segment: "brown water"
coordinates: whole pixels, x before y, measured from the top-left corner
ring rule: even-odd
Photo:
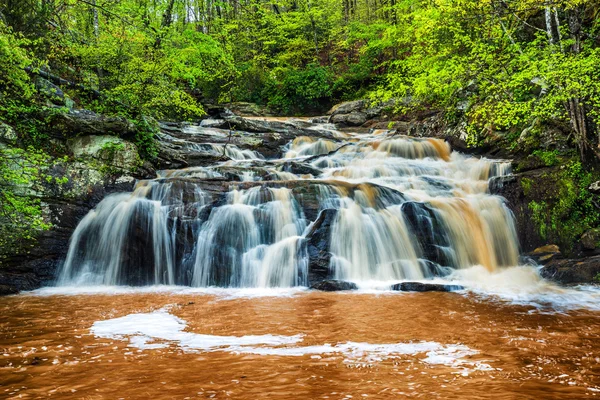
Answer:
[[[297,399],[389,398],[534,399],[576,399],[600,395],[600,311],[539,312],[528,306],[518,306],[455,293],[376,294],[347,294],[303,292],[290,297],[226,298],[203,294],[147,293],[111,295],[45,296],[20,295],[0,298],[0,398],[134,399],[143,398],[164,399],[209,398],[255,399],[262,398]],[[386,343],[433,341],[443,344],[463,344],[479,353],[465,357],[468,369],[424,363],[425,353],[398,356],[370,362],[354,362],[341,354],[282,356],[231,353],[227,351],[185,352],[174,343],[160,349],[137,349],[126,340],[99,338],[89,333],[93,323],[136,313],[149,313],[170,305],[169,312],[187,321],[186,331],[214,335],[305,335],[300,346],[331,344],[347,342]],[[490,370],[474,370],[472,365],[489,364]]]

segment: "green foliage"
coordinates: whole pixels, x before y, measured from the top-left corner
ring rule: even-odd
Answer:
[[[138,148],[140,155],[143,159],[153,160],[158,154],[157,145],[155,139],[155,133],[157,132],[158,128],[154,125],[146,118],[142,117],[141,119],[133,121],[137,128],[138,128],[136,133],[134,142]]]
[[[319,66],[314,64],[309,64],[305,69],[301,70],[289,69],[277,71],[275,80],[271,81],[265,89],[269,100],[268,105],[275,109],[281,110],[286,113],[301,112],[309,112],[316,109],[322,108],[323,104],[327,104],[328,99],[331,94],[332,84],[332,75],[328,68]]]
[[[598,274],[593,278],[593,282],[600,284],[600,273]]]
[[[532,154],[540,159],[544,164],[544,165],[549,167],[553,166],[558,165],[560,161],[559,154],[557,150],[548,151],[544,150],[534,150]]]
[[[543,180],[549,182],[556,181],[556,198],[537,202],[532,200],[528,205],[532,213],[532,219],[536,224],[542,237],[556,242],[568,252],[583,233],[597,226],[600,219],[600,212],[594,204],[594,197],[587,188],[597,179],[593,172],[586,171],[580,161],[569,161],[553,176],[546,176]]]
[[[23,149],[0,146],[0,259],[13,252],[26,250],[26,246],[31,245],[37,234],[42,231],[50,228],[50,224],[46,222],[42,214],[41,201],[37,195],[42,189],[44,184],[52,183],[63,184],[66,178],[55,178],[45,172],[50,162],[49,156],[42,151],[30,147],[25,150]]]
[[[527,178],[522,178],[521,181],[521,186],[526,197],[528,195],[531,189],[533,182],[531,179]]]

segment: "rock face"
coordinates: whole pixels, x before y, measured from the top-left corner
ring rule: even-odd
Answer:
[[[358,100],[339,104],[333,107],[327,114],[330,115],[329,122],[342,127],[361,126],[369,120],[372,120],[377,118],[386,119],[385,111],[391,109],[394,105],[394,101],[390,101],[378,104],[372,104],[367,100]]]
[[[401,291],[424,292],[434,291],[441,292],[450,292],[455,291],[464,290],[464,286],[456,285],[435,284],[416,282],[403,282],[398,284],[392,285],[391,289],[395,291]]]
[[[533,170],[511,176],[495,179],[490,185],[490,193],[496,194],[505,198],[508,206],[514,215],[517,233],[522,252],[530,252],[537,248],[542,247],[548,244],[548,238],[542,237],[538,228],[533,221],[533,212],[529,205],[531,201],[536,201],[540,202],[545,199],[552,198],[555,193],[556,187],[541,177],[546,170]],[[528,186],[523,184],[523,180],[536,183],[534,190],[527,190]],[[538,184],[542,182],[546,183]]]
[[[329,267],[331,258],[331,254],[328,250],[331,233],[331,226],[337,215],[337,210],[333,209],[322,210],[309,233],[306,240],[307,246],[307,251],[309,256],[308,279],[310,284],[333,278],[333,272]]]
[[[43,232],[37,239],[36,245],[27,254],[16,254],[2,261],[0,268],[0,294],[9,294],[24,290],[33,290],[54,280],[57,267],[67,254],[70,236],[81,219],[107,195],[114,192],[129,191],[133,188],[134,180],[121,179],[117,178],[110,180],[101,179],[97,181],[90,177],[90,170],[82,163],[78,172],[74,166],[63,167],[58,165],[52,173],[63,177],[66,171],[70,171],[69,182],[60,188],[50,188],[42,196],[42,207],[44,213],[53,226],[51,230]]]
[[[339,280],[325,280],[314,283],[310,287],[310,289],[322,291],[326,291],[330,292],[335,291],[341,291],[354,290],[358,289],[357,285],[352,282],[343,281]]]
[[[52,225],[51,230],[42,232],[37,239],[35,247],[25,253],[8,254],[0,263],[0,292],[5,294],[34,289],[54,280],[56,269],[66,255],[71,235],[81,219],[106,196],[112,193],[131,191],[137,178],[152,176],[153,172],[144,168],[135,145],[121,137],[105,135],[109,133],[131,137],[136,131],[136,127],[124,118],[105,117],[86,110],[76,110],[54,116],[48,127],[55,137],[53,144],[67,155],[68,161],[60,155],[44,172],[62,183],[44,182],[41,188],[32,194],[40,200],[43,218]],[[12,128],[2,123],[0,127],[0,141],[7,146],[16,146],[19,140],[18,136]]]
[[[67,113],[60,113],[52,117],[48,127],[57,137],[62,138],[73,137],[79,135],[111,135],[123,137],[132,137],[137,131],[136,126],[124,117],[110,117],[95,113],[88,110],[71,110]]]
[[[67,144],[75,157],[80,159],[95,160],[106,166],[129,172],[133,171],[143,164],[139,156],[137,147],[132,143],[118,137],[105,135],[91,135],[89,136],[79,136],[72,139],[68,140]]]
[[[542,268],[540,274],[545,278],[563,284],[582,284],[595,282],[600,284],[600,255],[583,259],[552,259]]]

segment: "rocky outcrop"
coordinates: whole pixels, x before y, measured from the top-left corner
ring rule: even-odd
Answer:
[[[333,123],[341,127],[354,127],[364,125],[367,121],[377,119],[384,120],[388,120],[395,103],[394,101],[390,101],[377,104],[373,104],[367,100],[356,100],[335,105],[327,114],[330,116],[328,122]]]
[[[12,255],[2,261],[0,267],[0,293],[9,294],[24,290],[33,290],[54,280],[57,267],[66,255],[70,238],[79,221],[109,193],[131,191],[135,180],[130,177],[105,177],[97,171],[92,170],[85,164],[74,164],[70,165],[56,165],[49,174],[58,177],[68,177],[68,182],[62,185],[48,187],[44,193],[40,193],[43,212],[48,222],[52,223],[52,229],[41,233],[37,238],[36,245],[27,252]]]
[[[47,166],[42,166],[42,171],[49,178],[28,190],[28,195],[40,199],[43,219],[51,225],[51,229],[40,233],[36,239],[35,246],[31,248],[17,249],[0,260],[0,293],[9,293],[34,289],[53,280],[58,266],[67,253],[69,240],[79,221],[108,194],[131,191],[137,179],[155,175],[154,171],[142,163],[137,147],[129,141],[121,137],[106,135],[110,133],[127,136],[136,133],[136,127],[124,118],[107,117],[85,110],[77,110],[53,115],[47,130],[53,134],[52,147],[56,153]],[[3,123],[0,127],[0,145],[16,147],[19,143],[18,133]]]
[[[117,117],[107,116],[87,110],[80,109],[78,110],[71,110],[65,113],[52,114],[47,129],[56,137],[63,138],[74,137],[78,135],[110,135],[124,137],[133,137],[137,131],[137,127],[129,120],[123,117]]]
[[[579,284],[600,283],[600,256],[594,256],[581,259],[567,259],[555,258],[549,261],[541,268],[540,273],[542,277],[564,285]]]
[[[272,110],[265,106],[262,106],[255,103],[243,102],[235,102],[223,104],[223,108],[230,110],[233,114],[244,117],[265,117],[276,116],[276,113]]]
[[[553,182],[543,175],[550,171],[549,169],[537,169],[513,175],[494,179],[490,185],[490,192],[505,198],[508,206],[513,213],[518,237],[522,252],[530,252],[539,247],[545,246],[550,241],[554,241],[554,238],[542,237],[539,228],[534,222],[534,213],[530,206],[531,201],[536,201],[540,202],[549,199],[555,198],[557,187],[557,182]],[[533,185],[528,186],[529,182]]]
[[[433,291],[442,292],[450,292],[457,291],[466,289],[462,286],[458,285],[434,284],[430,283],[412,282],[403,282],[401,283],[392,285],[391,289],[395,291],[425,292]]]
[[[340,291],[357,290],[358,288],[356,284],[352,282],[345,281],[339,280],[322,280],[311,285],[310,289],[322,291],[326,291],[331,292],[336,291]]]
[[[106,135],[92,135],[88,136],[79,136],[68,140],[67,144],[75,158],[89,161],[93,160],[102,165],[107,167],[116,169],[128,173],[134,171],[143,164],[135,144],[118,137]]]

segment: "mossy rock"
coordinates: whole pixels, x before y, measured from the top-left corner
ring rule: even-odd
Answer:
[[[88,160],[94,160],[98,162],[100,168],[104,167],[121,171],[135,171],[141,164],[141,159],[136,145],[132,143],[117,137],[105,135],[91,135],[87,136],[77,137],[69,140],[68,145],[74,156],[79,159]]]

